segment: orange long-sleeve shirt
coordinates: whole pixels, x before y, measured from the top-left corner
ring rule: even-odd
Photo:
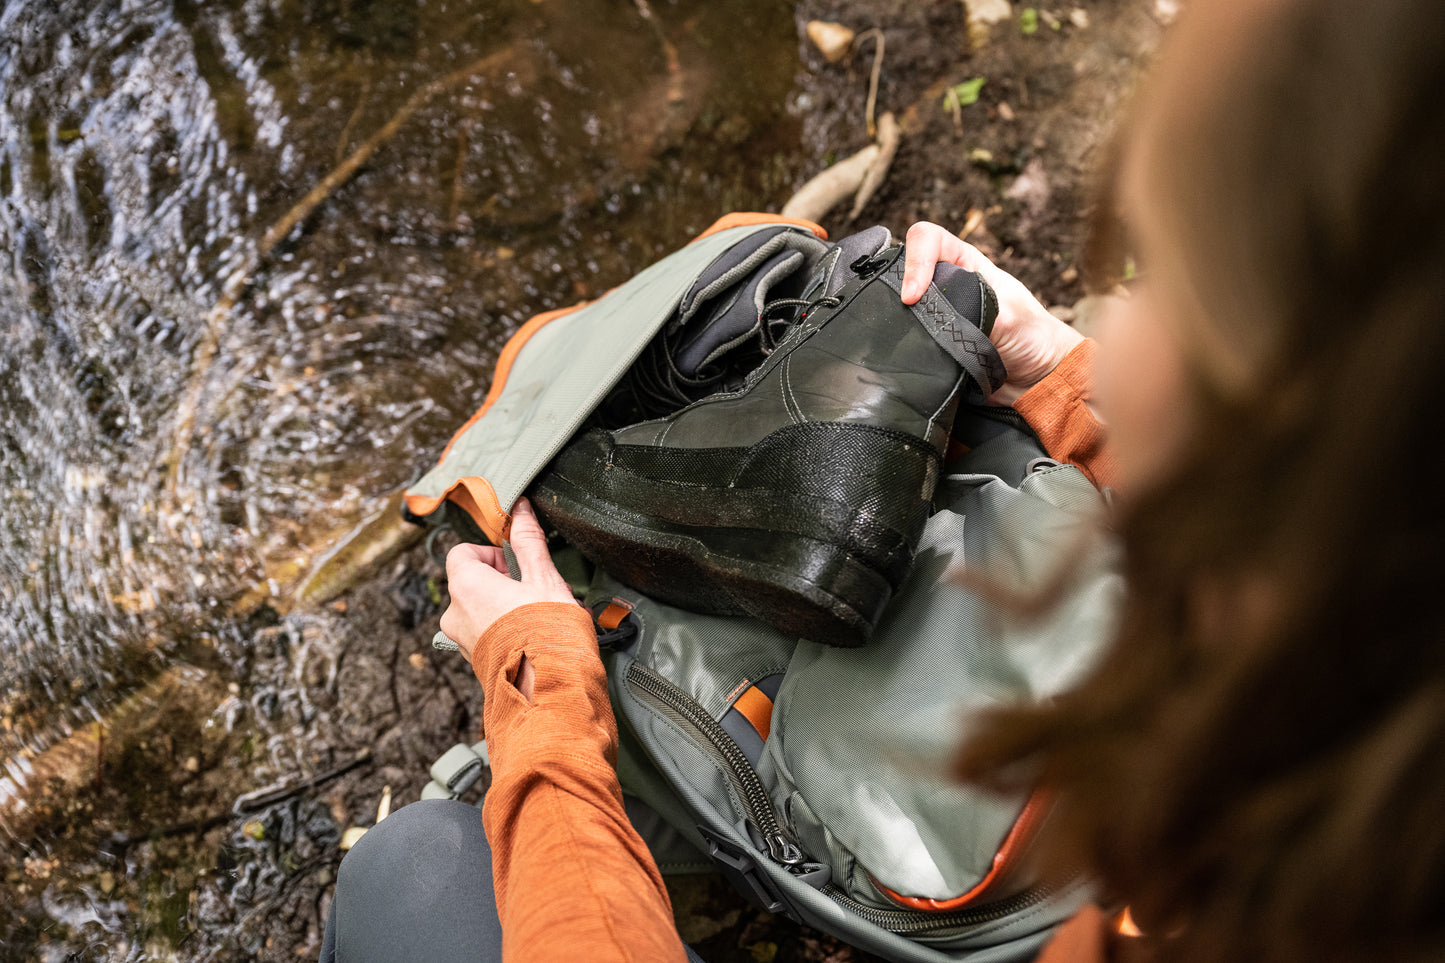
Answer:
[[[495,622],[476,644],[474,667],[485,694],[484,721],[494,778],[484,805],[484,822],[494,856],[493,871],[505,960],[603,963],[684,960],[686,955],[674,927],[669,899],[651,855],[625,815],[615,767],[617,733],[590,615],[577,605],[539,602],[518,608]],[[1051,458],[1079,465],[1097,485],[1112,484],[1116,470],[1099,426],[1086,404],[1095,343],[1086,340],[1014,406],[1040,436]],[[1049,963],[1095,963],[1102,945],[1101,915],[1092,911],[1071,922],[1044,954]],[[535,669],[534,701],[529,704],[513,684],[523,653]]]

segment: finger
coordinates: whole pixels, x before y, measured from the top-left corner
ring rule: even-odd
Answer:
[[[446,556],[446,567],[448,579],[452,580],[471,567],[481,565],[506,573],[505,562],[501,548],[491,546],[487,546],[463,542],[453,547]]]
[[[513,507],[509,540],[524,582],[535,582],[557,584],[563,581],[556,570],[549,553],[544,532],[528,500],[521,497]]]
[[[956,249],[945,253],[949,255],[944,258],[960,267],[978,274],[998,292],[1001,285],[1015,280],[1000,268],[986,255],[971,243],[958,239]]]
[[[507,571],[504,550],[500,547],[488,545],[471,545],[473,559],[468,559],[467,564],[471,564],[472,561],[478,561],[505,575]]]
[[[922,296],[932,278],[935,266],[939,262],[943,240],[947,233],[943,228],[930,222],[918,222],[910,227],[905,237],[905,264],[904,277],[901,289],[901,299],[904,304],[913,304]]]

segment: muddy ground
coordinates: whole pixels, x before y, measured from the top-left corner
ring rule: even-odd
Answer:
[[[386,786],[397,806],[417,799],[429,763],[452,743],[473,738],[478,726],[478,688],[464,662],[428,646],[447,596],[443,572],[417,543],[325,605],[282,614],[267,605],[254,610],[243,628],[252,641],[241,659],[198,644],[113,714],[111,730],[76,733],[68,766],[85,777],[43,801],[8,842],[0,889],[0,956],[7,960],[296,960],[316,956],[346,828],[371,824]],[[1100,0],[1040,9],[1036,32],[1021,31],[1020,10],[971,42],[964,6],[956,0],[802,0],[795,9],[802,63],[787,109],[803,123],[806,142],[830,144],[827,160],[844,157],[867,143],[863,120],[872,46],[845,63],[829,64],[802,38],[806,21],[819,18],[886,32],[878,102],[901,120],[904,138],[888,179],[859,219],[901,232],[916,219],[929,219],[961,231],[1068,318],[1085,291],[1077,264],[1092,171],[1119,111],[1163,30],[1155,0]],[[680,877],[669,881],[680,930],[708,961],[859,961],[871,958],[823,935],[752,909],[715,877]],[[978,102],[951,112],[943,104],[950,86],[984,77]],[[570,301],[600,280],[562,281],[547,302]],[[255,772],[306,773],[303,779],[280,777],[267,797]],[[834,237],[848,232],[842,207],[823,221]]]

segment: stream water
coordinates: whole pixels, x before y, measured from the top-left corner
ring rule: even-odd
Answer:
[[[373,512],[428,464],[480,399],[504,339],[531,314],[599,294],[728,212],[779,204],[822,153],[805,144],[797,107],[798,33],[791,5],[769,0],[122,0],[7,0],[0,15],[0,326],[0,780],[0,814],[33,790],[37,758],[135,696],[196,678],[241,679],[244,699],[307,700],[305,672],[255,679],[256,635],[245,617],[265,595],[311,562],[319,545]],[[125,905],[66,902],[47,889],[39,959],[149,958],[167,945],[165,926],[114,956],[77,956],[88,946],[114,947],[129,924]],[[306,218],[274,240],[267,231],[372,137],[375,150],[361,167],[338,177]],[[26,854],[53,852],[16,821],[5,832]],[[299,752],[282,726],[270,735],[269,762]],[[387,124],[408,104],[416,108],[388,133]]]

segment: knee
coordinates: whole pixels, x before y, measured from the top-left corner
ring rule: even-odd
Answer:
[[[372,876],[378,873],[395,878],[399,872],[435,878],[446,877],[458,872],[472,875],[483,865],[490,872],[490,852],[485,836],[481,811],[475,807],[455,800],[423,800],[400,808],[366,832],[342,861],[339,873],[341,883],[348,876]]]

